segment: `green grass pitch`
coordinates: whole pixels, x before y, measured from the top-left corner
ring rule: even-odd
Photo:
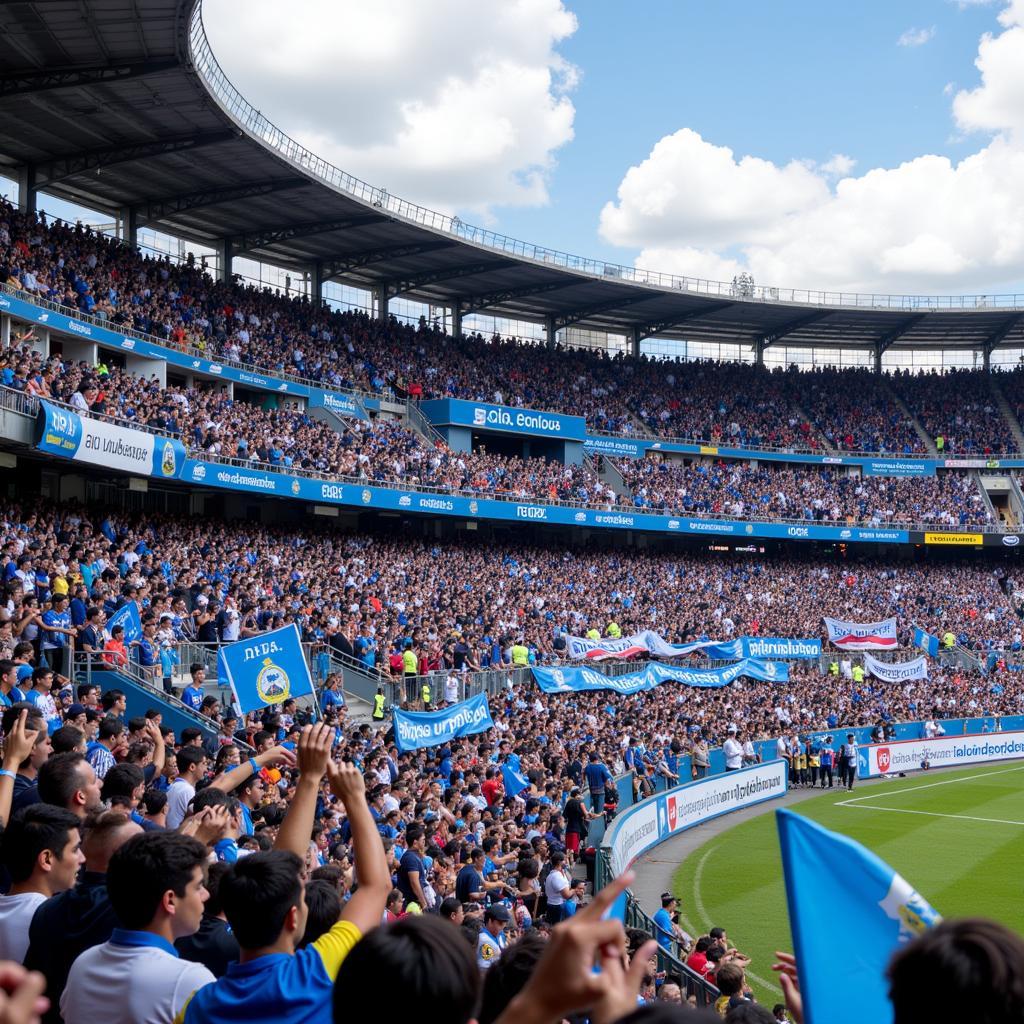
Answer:
[[[922,773],[853,791],[833,790],[792,807],[798,813],[864,844],[907,879],[944,917],[988,916],[1024,933],[1024,763],[1002,763],[933,774]],[[770,967],[777,949],[792,949],[774,811],[740,824],[702,846],[682,863],[674,877],[683,927],[694,936],[716,925],[726,928],[731,943],[753,958],[747,976],[759,1000],[772,1005],[781,995]],[[821,863],[821,871],[842,871],[842,864]]]

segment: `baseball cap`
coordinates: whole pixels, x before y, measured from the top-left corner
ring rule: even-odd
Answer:
[[[485,920],[498,920],[506,923],[511,921],[511,915],[509,909],[502,904],[498,903],[487,908],[485,912]]]
[[[677,900],[677,898],[673,893],[669,892],[663,892],[661,895],[661,901],[663,906],[668,904],[669,902],[673,902]]]
[[[79,703],[73,703],[66,709],[66,717],[73,718],[85,713],[87,712],[85,706]]]

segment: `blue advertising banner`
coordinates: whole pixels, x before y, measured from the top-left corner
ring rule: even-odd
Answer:
[[[84,462],[147,477],[177,479],[185,462],[185,448],[180,440],[133,429],[89,416],[81,416],[70,409],[42,400],[36,426],[36,446],[39,451],[75,461]]]
[[[493,727],[486,694],[481,693],[463,702],[435,712],[406,712],[395,709],[393,713],[395,740],[400,752],[404,753],[411,750],[436,746],[460,737],[477,734]]]
[[[652,689],[664,682],[676,682],[699,688],[722,688],[742,676],[759,681],[788,682],[789,676],[788,664],[746,659],[725,667],[709,669],[692,669],[653,662],[640,671],[613,676],[586,667],[532,668],[532,675],[543,693],[560,693],[611,690],[627,696]]]
[[[897,460],[865,459],[861,464],[861,472],[865,476],[923,477],[936,475],[936,461],[923,459]]]
[[[109,617],[104,627],[107,633],[112,633],[116,625],[124,628],[124,635],[123,639],[126,644],[142,637],[142,625],[138,609],[134,601],[129,601]]]
[[[584,417],[454,399],[435,399],[423,402],[419,408],[433,425],[469,427],[481,431],[505,432],[526,435],[535,435],[582,442],[586,436],[586,422]]]
[[[311,675],[303,653],[299,631],[295,623],[275,630],[222,647],[218,654],[218,677],[226,678],[231,688],[240,711],[244,714],[267,706],[280,704],[286,700],[314,694]]]
[[[930,634],[920,628],[915,627],[913,641],[913,646],[920,649],[925,652],[930,656],[934,657],[938,655],[940,642],[938,637]]]
[[[821,656],[822,646],[820,639],[797,639],[765,637],[742,637],[735,640],[714,645],[703,648],[701,653],[712,660],[745,659],[777,659],[782,660],[805,659],[815,659]]]

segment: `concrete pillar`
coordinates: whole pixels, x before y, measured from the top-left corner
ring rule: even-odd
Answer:
[[[557,342],[557,333],[554,316],[547,316],[545,320],[546,346],[549,349],[553,349]]]
[[[764,366],[764,360],[765,340],[761,337],[755,338],[754,349],[755,363],[760,366]]]
[[[11,319],[7,316],[0,316],[0,348],[5,349],[10,349],[11,339]]]
[[[24,165],[18,169],[18,207],[21,212],[33,212],[37,210],[37,173],[34,165]]]
[[[312,304],[316,307],[322,306],[323,296],[323,265],[322,261],[317,260],[310,266],[310,299]]]
[[[131,206],[123,206],[119,211],[120,237],[133,247],[137,246],[138,240],[138,221],[137,212],[135,208]]]
[[[641,340],[642,340],[640,328],[632,327],[628,335],[628,351],[631,356],[638,358],[641,353]]]
[[[372,291],[375,309],[376,319],[385,323],[388,319],[388,305],[389,299],[388,288],[386,284],[382,284],[374,287]]]
[[[451,316],[452,320],[451,333],[452,338],[459,339],[462,337],[462,309],[461,302],[455,301],[451,307]]]
[[[983,370],[988,374],[991,370],[991,350],[987,345],[982,349],[983,359]]]
[[[230,238],[224,238],[219,240],[216,247],[218,267],[218,280],[225,282],[230,282],[232,277],[233,269],[233,247]]]
[[[880,375],[882,372],[882,357],[883,353],[880,345],[876,345],[874,348],[874,372]]]

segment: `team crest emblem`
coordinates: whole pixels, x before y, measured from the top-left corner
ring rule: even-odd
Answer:
[[[176,460],[174,448],[170,440],[167,440],[163,448],[161,466],[161,470],[164,476],[169,477],[173,477],[176,473]]]
[[[478,504],[476,500],[471,500],[469,506],[469,510],[471,514],[475,515],[478,511]]]
[[[361,497],[364,504],[369,504],[371,500],[372,496],[370,490],[364,489],[362,492]]]
[[[891,753],[889,747],[883,747],[877,750],[877,760],[878,768],[881,773],[888,773],[891,762]]]
[[[291,489],[294,494],[298,495],[300,491],[300,483],[298,479],[293,479],[291,486]]]
[[[256,684],[257,691],[261,699],[268,704],[280,704],[288,698],[290,691],[290,682],[288,674],[279,666],[273,663],[269,657],[263,660],[263,666],[257,675]]]

